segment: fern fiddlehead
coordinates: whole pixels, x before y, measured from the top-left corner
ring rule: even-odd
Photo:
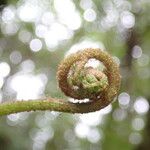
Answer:
[[[20,112],[26,111],[45,110],[65,112],[72,113],[86,113],[95,111],[99,110],[103,108],[112,102],[115,96],[117,96],[120,86],[120,80],[121,82],[119,71],[119,67],[110,55],[106,52],[102,51],[99,49],[95,49],[89,48],[71,55],[64,59],[59,66],[57,74],[58,82],[59,86],[65,95],[77,99],[84,99],[88,97],[89,101],[85,103],[73,103],[62,100],[64,99],[49,98],[32,101],[18,101],[7,103],[0,104],[0,115],[5,115]],[[87,61],[92,58],[98,60],[103,63],[105,67],[105,71],[100,71],[91,67],[85,67]]]

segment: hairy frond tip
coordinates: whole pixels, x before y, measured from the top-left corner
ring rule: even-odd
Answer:
[[[79,99],[79,100],[87,98],[91,101],[87,103],[89,111],[94,111],[91,109],[98,110],[102,108],[103,108],[112,102],[115,96],[116,97],[117,96],[120,86],[121,79],[120,78],[119,67],[118,65],[110,55],[106,52],[99,49],[88,48],[83,50],[72,54],[63,60],[60,65],[59,65],[57,74],[58,82],[60,88],[64,93],[65,95],[75,99]],[[105,71],[101,71],[92,67],[87,67],[85,66],[87,62],[90,58],[94,58],[99,61],[102,62],[105,67]]]

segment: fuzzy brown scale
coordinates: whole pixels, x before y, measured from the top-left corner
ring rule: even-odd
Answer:
[[[87,103],[80,104],[76,104],[81,112],[86,112],[95,111],[105,107],[106,106],[112,101],[117,94],[119,90],[120,86],[120,81],[121,81],[120,77],[119,68],[118,66],[111,56],[106,52],[99,50],[101,49],[95,49],[90,48],[83,50],[69,56],[62,61],[58,68],[57,76],[58,80],[59,86],[61,89],[65,94],[67,96],[71,97],[75,99],[82,99],[89,98],[91,101]],[[73,89],[72,86],[74,85],[69,84],[68,79],[68,75],[70,70],[75,63],[78,64],[77,67],[77,73],[75,77],[75,80],[77,80],[77,85],[81,85],[84,83],[78,83],[78,80],[79,74],[82,70],[86,70],[84,72],[92,74],[100,79],[106,76],[107,76],[108,82],[109,85],[104,84],[105,88],[99,92],[95,93],[86,92],[86,89],[83,90],[83,86],[79,86],[79,89]],[[84,67],[84,66],[89,59],[92,59],[90,58],[94,58],[98,60],[103,63],[106,68],[106,71],[104,72],[99,71],[92,68]],[[82,111],[81,110],[82,107]]]

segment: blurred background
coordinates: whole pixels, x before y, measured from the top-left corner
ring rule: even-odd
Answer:
[[[121,89],[117,101],[100,111],[83,115],[62,113],[45,111],[46,112],[22,113],[14,114],[6,116],[0,118],[0,150],[135,150],[150,150],[150,113],[149,109],[150,95],[150,18],[150,0],[82,0],[0,0],[0,103],[16,100],[26,100],[44,98],[49,96],[68,99],[63,94],[58,87],[56,76],[57,67],[60,61],[67,55],[83,48],[100,48],[109,52],[120,66],[122,78]],[[91,60],[89,65],[97,66],[96,60]]]

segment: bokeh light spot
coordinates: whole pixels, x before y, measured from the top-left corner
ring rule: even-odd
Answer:
[[[101,135],[99,131],[97,130],[99,129],[93,128],[95,129],[90,129],[90,133],[88,134],[87,138],[91,143],[95,143],[99,142],[100,138],[101,140]]]
[[[141,47],[140,47],[137,45],[136,44],[133,48],[132,53],[132,57],[135,58],[140,58],[142,54],[142,50]]]
[[[35,52],[37,52],[41,50],[42,48],[42,44],[41,40],[37,39],[33,39],[32,41],[31,39],[30,46],[31,50]]]
[[[13,64],[17,64],[21,62],[22,58],[22,56],[20,52],[18,51],[13,51],[10,55],[10,60]]]
[[[118,96],[119,105],[122,107],[128,107],[130,100],[130,95],[127,93],[124,92],[122,93]]]
[[[142,141],[142,137],[140,133],[138,133],[134,132],[130,134],[129,138],[129,142],[132,144],[137,145],[138,144]]]
[[[12,79],[10,83],[11,88],[17,92],[17,99],[22,99],[26,100],[31,99],[35,99],[43,93],[45,86],[45,85],[40,77],[41,76],[36,76],[29,74],[23,75],[19,74],[12,77]]]
[[[135,102],[134,104],[134,108],[137,113],[140,114],[144,114],[148,112],[149,108],[149,104],[147,100],[143,97],[138,97]]]
[[[141,118],[134,118],[132,121],[132,125],[133,129],[139,131],[143,129],[145,125],[145,123],[143,119]]]
[[[84,13],[84,19],[89,22],[93,22],[96,18],[96,12],[92,9],[87,9]]]
[[[123,121],[127,116],[127,112],[125,110],[118,108],[119,109],[115,109],[115,110],[112,115],[113,115],[114,120],[117,121]]]
[[[26,30],[21,30],[18,35],[19,40],[24,43],[29,43],[29,41],[30,41],[32,36],[30,32]]]
[[[81,138],[86,138],[86,137],[88,134],[90,130],[90,128],[86,125],[82,123],[78,123],[75,128],[75,132],[78,137]]]
[[[48,31],[47,27],[43,25],[39,24],[41,25],[37,25],[35,31],[36,35],[41,38],[44,38],[46,34]]]
[[[121,21],[122,25],[126,28],[132,28],[135,24],[135,17],[131,12],[127,11],[123,11],[121,14]]]
[[[2,17],[1,17],[3,21],[3,22],[8,23],[11,21],[13,21],[15,18],[15,8],[11,7],[7,6],[9,7],[5,7],[2,12]]]
[[[49,12],[45,12],[42,17],[42,22],[43,24],[49,26],[47,25],[51,25],[54,21],[54,17],[53,13]]]
[[[88,9],[90,9],[93,5],[93,4],[92,0],[81,0],[80,3],[80,7],[85,10]]]
[[[10,72],[10,68],[9,64],[5,62],[1,62],[0,65],[0,77],[4,77],[8,76]]]

